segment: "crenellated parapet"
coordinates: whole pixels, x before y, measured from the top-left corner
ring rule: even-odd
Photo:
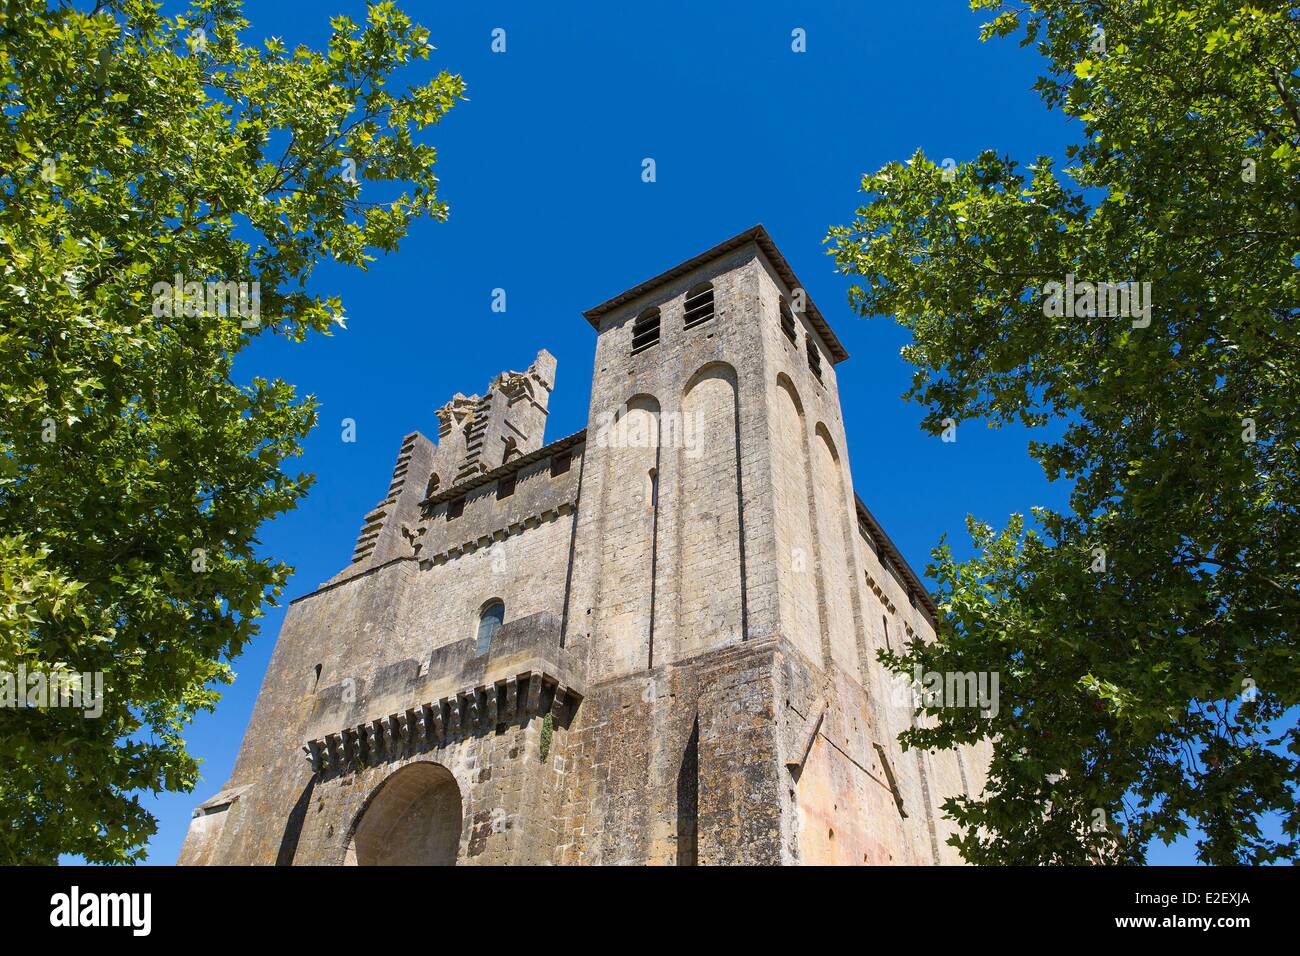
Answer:
[[[481,398],[476,395],[468,397],[458,392],[443,406],[436,410],[435,414],[439,421],[439,441],[441,442],[449,436],[454,429],[466,427],[472,420]]]
[[[385,498],[366,514],[348,567],[333,578],[331,583],[345,579],[399,557],[413,555],[412,528],[418,525],[421,514],[420,504],[425,496],[426,485],[435,457],[435,445],[418,432],[412,432],[403,438]]]
[[[437,446],[416,431],[403,438],[386,497],[365,515],[349,566],[328,582],[333,584],[395,559],[418,557],[427,525],[421,503],[435,494],[499,468],[502,464],[542,448],[550,394],[554,384],[557,360],[543,348],[524,372],[504,371],[494,378],[484,396],[458,393],[436,411],[439,426]]]
[[[506,371],[494,378],[485,394],[468,396],[458,393],[437,411],[439,422],[439,455],[434,467],[442,488],[492,470],[514,457],[528,453],[542,447],[550,393],[554,385],[556,361],[544,348],[524,372]]]

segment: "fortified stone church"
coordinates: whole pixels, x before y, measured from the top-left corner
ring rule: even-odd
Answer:
[[[895,738],[914,720],[911,703],[877,662],[875,652],[933,638],[935,608],[923,585],[853,489],[836,377],[848,354],[762,226],[750,229],[584,313],[597,336],[588,429],[548,443],[543,434],[557,363],[544,349],[527,370],[501,373],[481,395],[456,395],[438,410],[437,442],[416,431],[402,441],[386,496],[367,514],[349,566],[289,607],[231,778],[222,791],[197,809],[179,861],[184,864],[923,864],[960,862],[939,807],[948,796],[981,790],[988,751],[902,752]],[[859,449],[859,464],[888,461],[889,448]]]

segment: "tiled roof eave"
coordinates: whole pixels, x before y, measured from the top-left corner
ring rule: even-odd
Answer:
[[[937,626],[939,615],[932,596],[918,576],[859,496],[855,495],[855,501],[859,517],[865,522],[871,535],[877,542],[892,565],[902,573],[909,590],[924,607],[932,621]]]

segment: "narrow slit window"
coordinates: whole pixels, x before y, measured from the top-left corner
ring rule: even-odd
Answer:
[[[656,306],[645,311],[638,316],[633,325],[632,355],[647,350],[660,342],[660,311]]]
[[[687,295],[685,302],[685,310],[684,327],[688,329],[714,318],[714,290],[711,283],[706,283],[692,289]]]
[[[788,302],[783,295],[779,302],[781,328],[783,332],[790,341],[797,345],[796,327],[794,317]]]
[[[806,339],[808,366],[811,371],[818,381],[822,381],[822,375],[821,356],[820,351],[811,334]]]

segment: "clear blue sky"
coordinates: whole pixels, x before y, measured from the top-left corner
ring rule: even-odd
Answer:
[[[756,223],[763,222],[853,357],[838,372],[856,489],[919,573],[943,532],[962,547],[967,512],[1000,525],[1011,512],[1064,503],[1065,488],[1049,486],[1026,453],[1024,431],[964,425],[953,445],[922,434],[919,407],[900,401],[911,374],[898,355],[905,334],[886,319],[857,320],[846,307],[846,288],[820,243],[829,226],[851,218],[861,174],[922,147],[931,158],[966,160],[991,147],[1027,163],[1041,152],[1061,157],[1076,131],[1044,108],[1031,88],[1040,65],[1037,54],[1007,41],[978,41],[979,19],[958,0],[925,3],[823,2],[815,5],[765,2],[401,4],[430,30],[437,53],[409,81],[444,68],[464,75],[469,95],[432,134],[449,222],[419,222],[400,250],[363,273],[334,267],[317,272],[315,289],[343,296],[348,330],[300,346],[262,340],[240,358],[239,374],[284,377],[321,401],[321,424],[307,442],[300,468],[317,473],[318,483],[302,507],[263,528],[264,550],[297,567],[285,600],[305,594],[347,564],[365,513],[384,496],[402,435],[414,430],[436,434],[434,410],[456,392],[479,393],[499,370],[524,368],[542,346],[559,361],[547,437],[558,438],[585,426],[595,334],[578,313]],[[201,716],[186,735],[204,773],[196,793],[145,799],[160,824],[148,860],[169,865],[177,856],[194,806],[220,789],[231,769],[283,617],[283,607],[270,609],[215,714]],[[252,0],[247,43],[273,36],[322,47],[334,13],[364,19],[364,2]],[[1189,844],[1154,849],[1151,862],[1193,862]],[[356,444],[340,441],[342,418],[357,420]],[[507,30],[507,53],[491,53],[491,31]],[[807,53],[791,52],[791,30],[806,30]],[[657,183],[641,182],[641,162],[656,159]],[[497,286],[507,291],[507,313],[489,310]]]

